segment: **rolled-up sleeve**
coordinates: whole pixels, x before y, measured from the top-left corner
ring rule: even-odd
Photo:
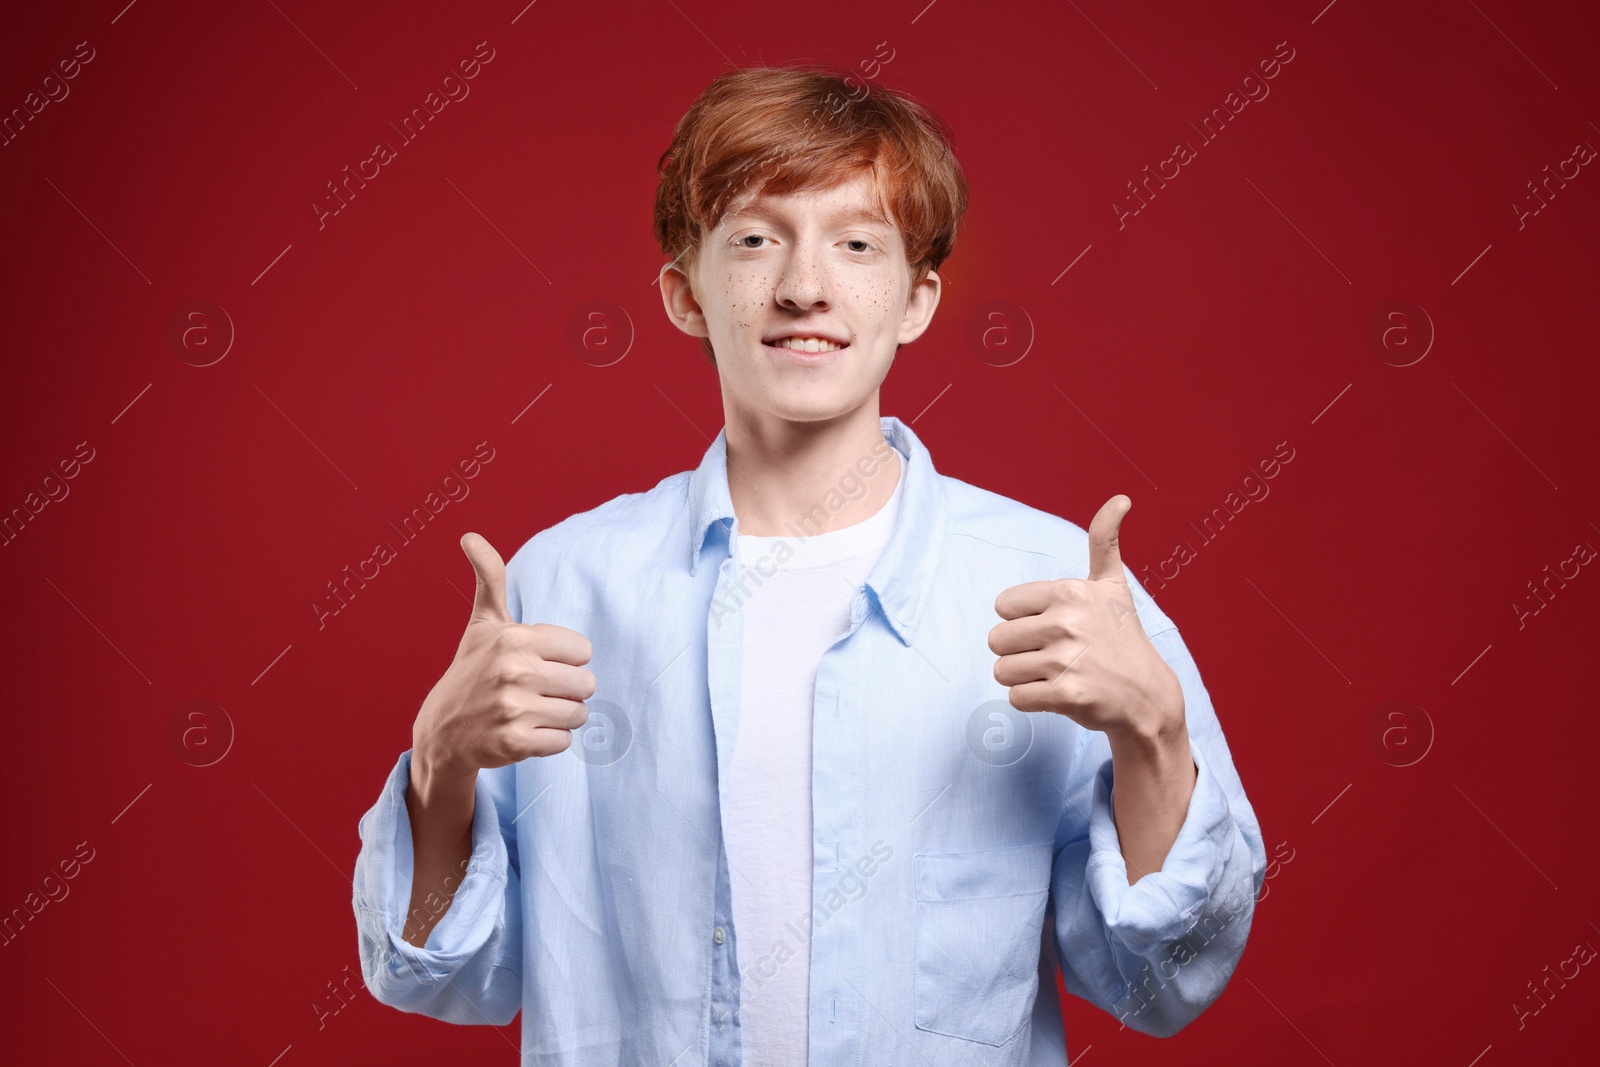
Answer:
[[[1081,730],[1057,837],[1051,891],[1064,985],[1071,992],[1105,1009],[1131,1028],[1155,1036],[1171,1036],[1192,1021],[1222,993],[1240,959],[1252,921],[1256,896],[1266,876],[1266,854],[1257,819],[1245,793],[1198,669],[1174,626],[1151,636],[1152,643],[1181,680],[1193,759],[1198,773],[1184,822],[1159,871],[1147,873],[1131,886],[1113,816],[1113,764],[1105,733]]]
[[[413,849],[406,799],[409,786],[411,751],[401,754],[374,806],[360,819],[358,831],[362,843],[355,867],[353,900],[363,978],[374,998],[395,1008],[461,1024],[507,1025],[521,1008],[521,912],[519,866],[511,817],[514,766],[478,771],[470,859],[450,905],[419,949],[401,937],[412,891]]]

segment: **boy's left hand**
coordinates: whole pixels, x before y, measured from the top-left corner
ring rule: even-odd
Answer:
[[[1120,494],[1105,502],[1088,528],[1090,567],[1088,578],[1033,581],[1003,590],[995,600],[995,610],[1005,621],[991,629],[987,645],[998,656],[993,677],[1010,688],[1009,702],[1020,711],[1050,711],[1065,715],[1082,726],[1116,737],[1164,738],[1184,725],[1184,696],[1177,676],[1155,649],[1139,620],[1119,552],[1120,523],[1132,504],[1128,497]]]

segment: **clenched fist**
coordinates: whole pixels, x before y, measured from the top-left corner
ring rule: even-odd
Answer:
[[[1088,532],[1090,569],[1087,577],[1027,582],[1000,592],[994,610],[1004,620],[990,631],[988,645],[998,657],[994,670],[995,680],[1009,687],[1009,702],[1020,711],[1049,711],[1065,715],[1084,727],[1116,737],[1168,737],[1185,725],[1184,696],[1177,676],[1157,651],[1140,623],[1119,553],[1120,525],[1132,502],[1121,493],[1106,502],[1092,520]]]
[[[595,693],[595,675],[584,666],[592,656],[591,641],[572,629],[550,624],[525,625],[511,621],[507,608],[505,564],[494,548],[479,534],[468,532],[460,543],[474,570],[477,584],[472,614],[451,664],[423,703],[413,727],[413,757],[428,767],[453,775],[475,776],[478,769],[504,766],[534,756],[549,756],[566,750],[572,742],[572,732],[588,720],[584,701]]]

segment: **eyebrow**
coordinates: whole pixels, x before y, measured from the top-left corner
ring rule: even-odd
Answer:
[[[832,221],[850,222],[865,221],[888,227],[893,225],[889,220],[872,209],[860,206],[836,211],[827,217]],[[759,199],[737,210],[728,212],[724,221],[767,214],[770,209],[765,199]]]

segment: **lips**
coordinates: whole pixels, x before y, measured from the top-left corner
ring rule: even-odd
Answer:
[[[849,347],[849,342],[823,334],[787,334],[762,341],[765,346],[803,354],[819,355],[841,351]]]
[[[828,341],[846,348],[849,344],[848,337],[826,326],[816,326],[791,324],[766,333],[761,339],[763,344],[775,347],[780,341],[799,339],[814,339]]]

